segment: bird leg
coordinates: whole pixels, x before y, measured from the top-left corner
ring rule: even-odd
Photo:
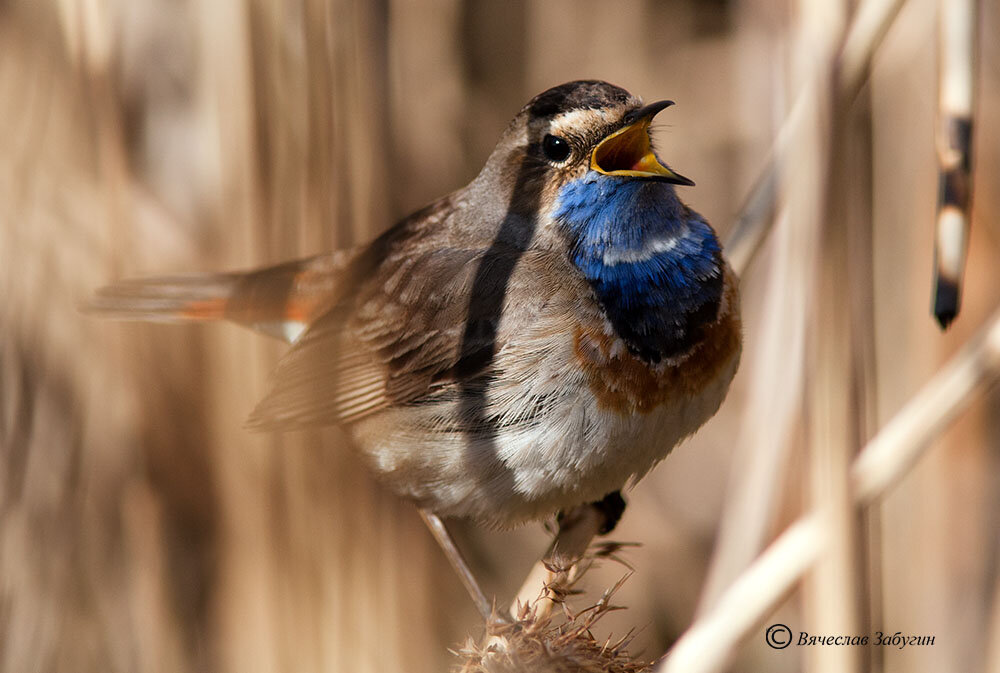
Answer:
[[[623,514],[626,504],[619,491],[615,491],[596,502],[578,506],[559,514],[557,518],[558,532],[543,557],[537,562],[529,573],[510,608],[510,613],[515,619],[519,618],[523,606],[533,606],[536,619],[547,616],[560,599],[560,588],[569,584],[574,580],[578,565],[595,536],[610,533],[615,527]]]
[[[487,623],[504,618],[494,615],[493,606],[487,598],[444,523],[436,514],[424,509],[419,509],[420,514],[432,534],[453,567],[480,613]]]

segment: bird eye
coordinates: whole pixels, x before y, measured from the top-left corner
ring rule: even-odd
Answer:
[[[542,144],[542,150],[547,159],[556,162],[561,162],[567,159],[571,152],[571,148],[569,144],[565,139],[549,134],[544,137]]]

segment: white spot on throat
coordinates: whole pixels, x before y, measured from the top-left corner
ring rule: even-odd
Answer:
[[[678,243],[687,237],[691,231],[688,227],[684,227],[681,231],[674,234],[652,237],[646,240],[641,248],[635,249],[609,249],[604,252],[602,259],[605,266],[613,266],[621,264],[631,264],[646,261],[659,254],[670,251],[676,247]]]

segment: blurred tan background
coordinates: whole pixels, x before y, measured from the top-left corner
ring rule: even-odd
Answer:
[[[508,119],[534,94],[570,78],[605,78],[651,100],[670,97],[678,104],[659,118],[658,149],[666,161],[699,184],[681,195],[726,235],[794,97],[798,4],[760,0],[287,0],[7,0],[0,2],[0,672],[444,671],[456,661],[447,651],[479,632],[475,611],[411,507],[378,488],[344,448],[336,431],[275,436],[249,434],[241,428],[283,347],[233,326],[155,326],[96,322],[76,310],[93,289],[116,278],[180,271],[247,268],[372,239],[399,217],[473,178]],[[1000,42],[982,40],[974,215],[964,311],[948,334],[941,334],[929,313],[936,178],[934,150],[936,10],[933,0],[909,0],[880,48],[862,105],[869,105],[870,175],[856,176],[874,215],[873,243],[874,429],[891,416],[1000,302],[1000,137]],[[876,671],[999,671],[1000,396],[976,403],[873,515],[866,604],[872,629],[937,636],[934,648],[867,653],[864,665]],[[721,413],[626,496],[630,505],[614,538],[642,543],[624,554],[636,571],[616,599],[629,608],[600,623],[608,633],[637,629],[633,652],[655,658],[674,641],[695,615],[728,488],[734,447],[754,433],[752,397],[790,392],[783,369],[797,352],[781,329],[783,260],[768,243],[743,278],[746,344],[741,372]],[[490,590],[506,602],[549,540],[540,524],[503,534],[459,526],[460,539]],[[805,477],[796,408],[790,410],[789,466],[781,472],[775,533],[802,508]],[[761,629],[742,649],[735,671],[796,671],[810,665],[796,650],[767,649]],[[596,597],[625,571],[613,562],[588,575],[587,587]],[[771,620],[807,630],[797,592]],[[986,1],[981,35],[998,34],[1000,7]],[[872,275],[859,259],[859,283]]]

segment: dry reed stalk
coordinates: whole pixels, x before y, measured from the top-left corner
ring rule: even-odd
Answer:
[[[843,99],[836,78],[836,54],[842,50],[840,30],[846,8],[840,3],[804,3],[798,9],[803,24],[796,61],[817,64],[804,76],[817,82],[817,104],[805,122],[806,134],[788,163],[797,169],[787,180],[787,200],[800,203],[797,225],[813,231],[809,244],[796,252],[815,266],[807,320],[805,420],[807,431],[807,508],[823,513],[827,538],[826,553],[818,559],[805,581],[805,622],[820,632],[853,633],[858,627],[855,556],[857,525],[850,499],[848,469],[859,444],[858,419],[852,396],[855,367],[852,346],[851,296],[864,281],[853,282],[848,260],[848,203],[857,189],[847,151],[852,136],[848,127],[849,101]],[[809,671],[845,673],[858,669],[857,649],[841,648],[830,651],[806,650],[804,667]]]
[[[127,556],[129,560],[129,594],[131,615],[145,627],[137,632],[135,650],[140,671],[185,671],[191,669],[191,662],[187,658],[183,642],[183,630],[175,613],[171,608],[171,597],[167,595],[169,584],[167,561],[169,555],[165,545],[163,505],[159,497],[148,484],[139,482],[130,485],[125,491],[122,506],[123,530]]]
[[[786,154],[799,138],[805,117],[802,113],[820,92],[819,88],[827,80],[824,76],[805,84],[800,90],[757,178],[739,214],[726,242],[727,255],[737,274],[741,275],[756,253],[770,229],[773,220],[769,216],[774,211],[781,168],[788,163],[785,159]],[[843,45],[831,67],[837,74],[837,92],[846,100],[852,101],[867,77],[872,59],[886,33],[906,0],[867,0],[859,5],[847,30]]]
[[[101,186],[108,214],[105,221],[113,240],[118,241],[123,250],[129,250],[129,228],[125,226],[128,192],[133,180],[129,172],[121,111],[117,103],[111,70],[115,44],[113,11],[117,9],[112,3],[95,0],[59,0],[58,9],[67,51],[81,77],[93,112]],[[110,257],[108,271],[116,274],[119,270],[115,257]]]
[[[605,521],[605,515],[592,504],[584,504],[570,510],[560,518],[558,530],[550,546],[541,559],[535,563],[523,583],[509,609],[511,615],[516,618],[523,613],[525,606],[530,606],[539,618],[546,618],[568,587],[575,583],[579,575],[578,563],[583,559],[592,540],[596,537]]]
[[[875,245],[874,120],[871,89],[860,91],[845,111],[843,158],[841,181],[840,213],[831,214],[830,223],[842,216],[841,224],[846,230],[846,253],[849,261],[845,271],[850,318],[849,402],[853,419],[851,461],[862,445],[869,441],[878,429],[878,390],[877,379],[875,287]],[[882,624],[882,544],[880,511],[851,509],[856,512],[857,546],[856,568],[858,576],[859,631],[869,631],[873,624]],[[860,653],[862,671],[878,668],[881,651],[865,650]]]
[[[743,433],[747,440],[738,444],[729,492],[704,594],[698,611],[706,609],[729,581],[745,567],[761,547],[773,516],[777,495],[775,488],[787,455],[787,439],[796,420],[793,412],[804,372],[800,353],[811,284],[812,259],[805,251],[813,249],[805,223],[814,219],[809,213],[812,204],[821,202],[806,195],[797,170],[785,197],[793,200],[793,212],[783,207],[777,221],[785,224],[777,247],[778,261],[772,268],[771,292],[782,292],[784,300],[768,312],[768,334],[776,343],[761,345],[760,371],[755,378],[757,390],[744,416]],[[815,155],[801,150],[810,121],[814,119],[832,73],[836,77],[833,96],[847,105],[856,98],[867,76],[873,56],[903,4],[903,0],[870,0],[859,5],[831,62],[821,62],[803,81],[759,178],[751,191],[726,244],[727,256],[738,273],[742,273],[756,254],[768,232],[780,177],[780,165],[801,166]],[[781,394],[774,395],[774,371],[782,377]],[[769,350],[780,350],[767,357]]]
[[[799,253],[812,234],[806,227],[796,226],[786,206],[777,217],[772,238],[771,262],[764,297],[762,324],[752,350],[745,355],[750,371],[750,381],[746,404],[740,419],[740,430],[727,480],[726,497],[706,580],[699,599],[698,615],[712,607],[719,595],[764,547],[782,494],[780,489],[795,429],[800,421],[807,307],[814,269],[808,257]]]
[[[988,620],[988,629],[986,633],[988,640],[984,655],[984,669],[988,673],[1000,673],[1000,576],[994,579],[990,601],[991,605]]]
[[[204,624],[190,607],[203,575],[196,542],[181,551],[176,530],[187,506],[197,510],[211,499],[207,489],[191,498],[171,473],[149,477],[168,435],[178,440],[184,432],[174,432],[168,404],[156,408],[171,380],[154,389],[128,375],[141,353],[76,311],[83,294],[106,278],[115,246],[123,244],[106,225],[115,219],[107,182],[116,180],[96,154],[118,142],[103,133],[112,101],[95,107],[87,69],[70,60],[55,6],[32,2],[9,2],[0,9],[0,33],[5,55],[0,61],[0,210],[0,249],[6,254],[0,279],[0,458],[4,482],[0,490],[0,604],[0,670],[148,671],[197,669],[207,662],[190,648],[188,635]],[[176,252],[166,217],[133,182],[124,182],[118,198],[133,212],[135,230],[155,241],[164,257]],[[172,459],[197,472],[204,465],[178,441]],[[209,515],[183,520],[188,540],[198,538]],[[180,557],[186,562],[184,585],[168,585]],[[159,422],[161,433],[149,432]]]
[[[219,486],[221,516],[220,581],[213,596],[219,667],[234,670],[427,670],[435,660],[434,632],[446,616],[430,607],[442,599],[426,582],[437,571],[430,540],[410,506],[379,487],[336,430],[248,436],[240,422],[263,390],[280,348],[258,337],[221,327],[205,329],[213,338],[211,404],[216,421],[210,443]],[[384,3],[341,0],[276,3],[257,0],[246,3],[195,3],[192,8],[199,31],[199,70],[205,131],[215,147],[219,187],[203,224],[216,246],[212,268],[251,266],[369,240],[392,221],[388,210],[392,162],[385,122],[388,113]],[[466,604],[456,599],[454,612],[464,617]]]
[[[864,448],[851,467],[851,491],[855,506],[870,506],[906,475],[934,439],[982,392],[1000,376],[1000,311],[987,320],[986,326],[957,353],[879,432]],[[666,656],[657,673],[706,673],[721,670],[741,641],[774,607],[823,554],[830,539],[827,511],[811,511],[788,527],[720,597],[716,605],[690,627]]]
[[[972,169],[973,122],[976,94],[975,61],[978,7],[977,0],[942,0],[939,4],[940,47],[939,58],[939,104],[937,138],[939,173],[939,189],[936,227],[933,302],[933,312],[942,329],[946,329],[961,309],[962,283],[966,263],[972,204],[973,173]]]

